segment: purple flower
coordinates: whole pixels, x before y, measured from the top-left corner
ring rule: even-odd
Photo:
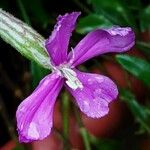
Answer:
[[[93,57],[109,52],[123,52],[129,50],[134,44],[135,37],[133,32],[130,27],[123,28],[119,27],[115,27],[108,29],[98,29],[90,33],[81,40],[74,49],[73,49],[68,53],[67,51],[71,34],[75,27],[76,20],[80,14],[79,12],[73,12],[73,13],[58,17],[57,23],[51,36],[46,40],[45,45],[53,66],[52,73],[48,75],[43,79],[41,81],[38,86],[31,95],[24,100],[19,106],[16,114],[17,120],[17,125],[19,134],[19,138],[20,142],[30,142],[36,140],[42,140],[50,134],[53,123],[53,111],[55,102],[60,91],[63,85],[68,89],[75,99],[76,103],[82,112],[83,112],[88,116],[94,118],[99,118],[105,116],[109,110],[108,106],[110,102],[116,98],[118,94],[117,86],[109,78],[102,75],[81,72],[75,68],[78,65]]]

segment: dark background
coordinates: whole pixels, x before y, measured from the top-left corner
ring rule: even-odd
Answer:
[[[33,78],[35,76],[31,72],[31,62],[22,56],[13,48],[8,44],[7,44],[0,38],[0,147],[7,143],[11,138],[12,140],[15,132],[16,135],[16,130],[15,114],[17,107],[20,103],[33,89],[33,88],[38,82],[42,75],[35,81]],[[82,12],[81,19],[93,13],[98,14],[100,13],[91,2],[93,0],[48,0],[0,0],[0,7],[12,14],[16,17],[28,23],[41,34],[46,38],[50,35],[51,32],[56,21],[56,17],[60,14],[63,14],[67,12],[78,11]],[[123,143],[122,149],[125,148],[136,149],[140,149],[139,143],[140,145],[145,139],[149,141],[149,133],[146,131],[142,131],[140,134],[139,128],[142,126],[140,122],[137,123],[138,111],[134,114],[132,110],[134,106],[128,104],[128,102],[124,102],[126,114],[125,116],[125,120],[121,119],[121,125],[118,129],[116,134],[113,133],[109,138],[110,141],[102,142],[98,141],[98,145],[102,146],[105,145],[110,145],[109,149],[118,149],[114,146],[121,144],[120,143],[119,138],[126,139]],[[128,74],[124,69],[120,67],[116,61],[112,61],[109,63],[106,62],[107,59],[105,56],[96,58],[84,64],[85,68],[93,72],[101,71],[99,73],[106,73],[110,77],[116,81],[118,85],[126,88],[126,86],[122,86],[122,82],[125,82],[121,79],[116,79],[117,75],[119,75],[122,70]],[[137,35],[137,39],[146,43],[150,43],[150,35],[148,21],[146,22],[144,30],[141,30],[140,25],[141,18],[137,14],[149,5],[150,5],[148,0],[141,0],[141,5],[137,6],[137,1],[133,0],[129,1],[128,0],[124,0],[127,7],[135,19],[136,27],[133,25],[134,31],[135,29]],[[131,89],[135,96],[138,101],[139,106],[144,106],[147,108],[139,107],[140,111],[145,113],[145,110],[149,109],[149,88],[136,78],[129,73],[129,81],[134,86]],[[132,56],[136,56],[145,60],[149,62],[149,53],[145,52],[145,47],[141,49],[136,45],[131,53]],[[81,34],[79,30],[76,30],[71,41],[71,46],[73,46],[86,34],[84,33]],[[22,12],[22,5],[28,15],[28,19],[26,21]],[[119,20],[117,25],[131,26],[132,28],[132,24],[124,23]],[[94,149],[99,149],[95,142],[93,145]],[[107,57],[114,59],[114,55],[108,55]],[[113,6],[113,0],[111,0],[110,7]],[[134,9],[130,6],[129,2],[136,8]],[[150,126],[150,122],[146,120],[147,125]],[[105,137],[99,137],[97,138],[99,141],[99,138],[105,139]],[[100,14],[106,17],[105,13]],[[119,144],[112,144],[114,141]],[[139,11],[136,7],[141,7]],[[88,23],[83,25],[88,27]],[[129,148],[126,143],[130,144]],[[106,12],[109,13],[107,9],[106,8]],[[118,16],[122,14],[117,13]],[[119,68],[120,69],[114,69],[112,68]],[[113,19],[113,13],[112,15],[112,21]],[[105,12],[105,10],[101,12]]]

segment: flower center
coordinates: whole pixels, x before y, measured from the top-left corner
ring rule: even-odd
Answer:
[[[70,66],[64,65],[60,65],[59,68],[58,66],[56,71],[60,73],[60,75],[66,78],[67,79],[66,82],[67,85],[74,90],[76,90],[78,88],[82,89],[83,88],[83,84],[81,82],[78,78],[76,72],[69,67]]]

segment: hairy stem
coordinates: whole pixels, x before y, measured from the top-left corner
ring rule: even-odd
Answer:
[[[12,46],[19,52],[26,57],[31,60],[33,60],[42,66],[49,69],[51,68],[51,64],[47,53],[45,49],[45,44],[44,46],[45,39],[38,33],[28,25],[16,18],[10,14],[0,9],[0,36],[1,38]]]

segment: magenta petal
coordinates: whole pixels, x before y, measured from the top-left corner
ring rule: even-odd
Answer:
[[[74,12],[70,14],[66,14],[63,16],[59,16],[57,19],[57,24],[55,26],[51,36],[49,38],[46,42],[45,45],[50,56],[52,60],[55,64],[56,65],[58,65],[66,61],[67,59],[67,51],[69,43],[70,36],[72,35],[72,31],[74,30],[75,26],[76,20],[80,14],[80,12]]]
[[[63,84],[63,79],[56,74],[52,74],[47,76],[39,83],[39,85],[34,92],[21,103],[18,108],[16,113],[17,121],[17,125],[19,136],[19,141],[22,142],[30,142],[36,140],[41,140],[48,136],[50,134],[53,123],[53,108],[57,97]]]
[[[69,58],[70,60],[72,56],[74,58],[73,65],[74,66],[76,66],[82,63],[91,58],[99,55],[102,54],[110,52],[123,52],[128,50],[133,46],[135,41],[135,37],[134,33],[131,28],[127,27],[125,28],[117,27],[113,27],[113,28],[105,30],[99,29],[95,31],[89,33],[86,37],[82,39],[74,49],[74,54],[71,52],[70,51]]]
[[[109,109],[108,104],[117,97],[118,93],[117,87],[112,80],[111,80],[107,77],[100,75],[96,74],[84,73],[77,70],[76,71],[78,79],[82,82],[83,86],[83,89],[79,89],[74,90],[66,86],[67,88],[75,98],[77,104],[82,112],[83,112],[88,116],[94,118],[99,118],[104,116],[107,114],[108,114]]]

